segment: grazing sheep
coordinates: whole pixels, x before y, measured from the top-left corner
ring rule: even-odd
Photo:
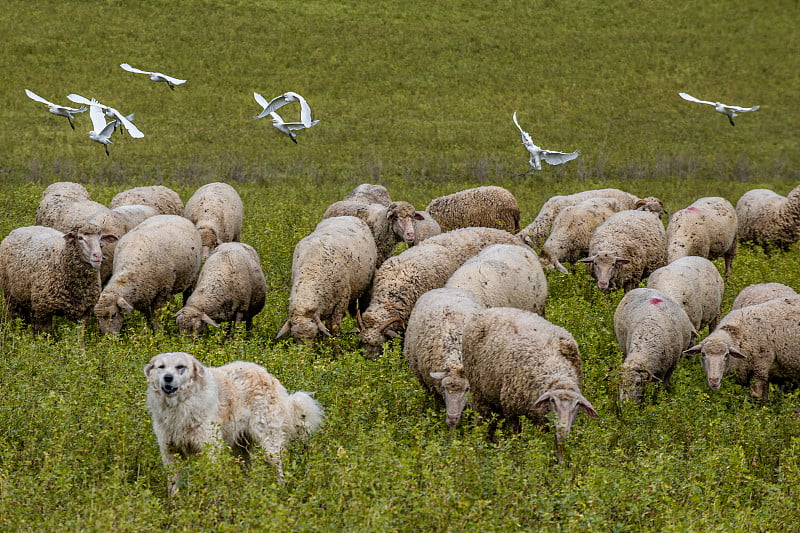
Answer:
[[[368,291],[374,275],[377,256],[375,241],[368,225],[360,219],[352,216],[342,216],[324,219],[317,225],[313,232],[301,240],[294,249],[292,265],[292,284],[289,300],[289,317],[277,335],[276,339],[290,332],[294,339],[301,342],[312,342],[319,332],[329,336],[338,332],[343,318],[349,308],[354,313],[359,299]]]
[[[445,284],[445,288],[464,289],[473,294],[478,302],[487,307],[512,307],[527,310],[544,316],[547,293],[547,280],[536,253],[529,248],[510,244],[495,244],[484,248],[476,256],[469,259],[453,273]]]
[[[65,234],[55,229],[42,226],[31,226],[14,229],[0,244],[0,283],[10,317],[20,318],[31,325],[33,333],[53,333],[52,319],[54,315],[65,316],[72,320],[85,320],[89,317],[101,291],[101,283],[99,271],[102,260],[101,242],[117,240],[114,235],[101,234],[99,227],[86,223]]]
[[[151,206],[142,204],[134,204],[130,205],[123,205],[111,208],[111,211],[114,215],[123,219],[129,231],[146,219],[160,214],[157,209]]]
[[[650,212],[626,210],[615,214],[610,217],[597,228],[590,241],[590,256],[580,261],[590,265],[592,275],[597,281],[598,286],[602,291],[622,287],[626,293],[635,287],[652,272],[666,264],[666,232],[659,218]]]
[[[697,332],[708,324],[710,332],[715,329],[721,315],[721,306],[724,290],[724,282],[715,265],[707,259],[697,256],[687,256],[676,260],[654,271],[648,278],[647,287],[658,290],[670,297],[682,306]]]
[[[398,332],[402,331],[418,297],[429,290],[442,287],[459,266],[490,244],[516,244],[524,246],[520,239],[505,231],[491,228],[474,227],[454,230],[433,237],[390,258],[376,271],[370,304],[359,322],[360,336],[366,358],[375,359],[380,355],[382,345],[391,337],[399,337]]]
[[[706,373],[709,386],[715,390],[720,388],[722,377],[729,368],[736,376],[737,383],[744,385],[752,383],[751,396],[767,401],[770,382],[800,384],[800,329],[798,325],[800,318],[800,294],[770,300],[760,304],[748,306],[732,311],[721,320],[717,328],[701,342],[687,350],[687,354],[700,354],[701,365]]]
[[[514,233],[519,230],[519,223],[520,211],[516,200],[513,194],[504,188],[496,186],[483,186],[461,191],[434,199],[427,205],[426,210],[438,223],[443,231],[447,231],[458,228],[477,227],[485,227],[501,229]]]
[[[365,183],[362,183],[355,188],[343,199],[349,201],[355,201],[365,203],[373,203],[388,206],[392,201],[388,191],[384,186]]]
[[[756,189],[748,191],[741,196],[736,205],[739,224],[738,232],[740,240],[756,242],[768,251],[773,245],[784,251],[800,239],[800,184],[784,197],[768,189]]]
[[[442,233],[441,227],[431,215],[426,211],[416,211],[422,217],[421,219],[415,218],[413,222],[415,235],[414,240],[410,245],[416,245],[428,238]]]
[[[620,302],[614,314],[614,331],[624,358],[620,373],[620,399],[641,401],[646,383],[657,380],[670,390],[670,378],[680,360],[684,349],[690,346],[695,330],[682,306],[672,298],[658,290],[647,288],[636,288],[627,293]]]
[[[553,196],[544,203],[534,221],[519,232],[518,236],[529,239],[535,247],[540,247],[550,232],[552,223],[563,208],[575,205],[592,198],[611,198],[617,200],[619,210],[635,210],[640,199],[634,195],[618,189],[599,189],[597,190],[589,190],[569,195]],[[648,199],[641,205],[648,205]]]
[[[229,322],[229,334],[237,322],[245,321],[247,331],[252,328],[253,317],[263,309],[267,290],[265,278],[260,266],[260,258],[253,247],[243,243],[222,243],[207,259],[201,269],[193,291],[181,310],[176,315],[176,321],[182,333],[203,331],[206,325],[217,326],[217,322]]]
[[[186,203],[183,215],[195,225],[200,234],[203,245],[203,256],[207,257],[216,247],[224,242],[240,241],[242,231],[243,215],[243,205],[240,196],[232,186],[219,182],[213,182],[198,188]]]
[[[157,215],[146,220],[122,237],[117,244],[112,275],[99,297],[95,310],[102,333],[117,333],[121,330],[124,318],[123,312],[127,314],[135,309],[143,312],[154,329],[156,312],[164,306],[172,295],[183,292],[185,301],[198,276],[202,259],[202,242],[194,225],[184,217],[173,215]]]
[[[427,389],[437,394],[444,401],[446,413],[446,423],[452,427],[456,426],[467,402],[470,389],[469,384],[464,376],[461,351],[463,329],[473,314],[484,309],[484,306],[476,301],[472,293],[460,289],[440,288],[426,292],[419,298],[409,318],[404,340],[403,352],[411,371]]]
[[[465,375],[472,391],[472,407],[481,417],[490,418],[493,413],[506,420],[513,434],[521,430],[519,416],[523,414],[539,425],[547,425],[547,410],[556,412],[555,422],[556,434],[559,441],[569,433],[578,410],[592,417],[598,416],[593,406],[581,393],[582,365],[577,343],[568,331],[535,314],[517,308],[488,308],[475,314],[463,329],[462,354]],[[493,438],[496,423],[493,419],[488,434]]]
[[[566,274],[567,270],[562,263],[575,263],[588,254],[590,240],[597,227],[613,214],[619,211],[619,203],[616,199],[602,197],[600,198],[590,198],[575,205],[563,208],[554,219],[550,233],[541,250],[539,257],[543,267],[549,270],[556,268]]]
[[[387,206],[375,203],[369,204],[353,201],[338,201],[328,207],[323,215],[323,219],[340,216],[354,216],[366,222],[372,232],[377,248],[377,266],[381,265],[393,252],[399,242],[413,243],[415,237],[414,220],[422,220],[422,215],[418,213],[410,203],[401,201],[391,203]]]
[[[787,285],[772,282],[774,283],[762,283],[750,285],[740,291],[732,303],[732,310],[740,309],[747,306],[756,305],[777,298],[796,295],[796,291]]]
[[[167,214],[183,216],[184,212],[184,204],[178,193],[167,187],[159,185],[152,186],[144,186],[132,188],[119,193],[113,197],[108,207],[113,209],[120,206],[127,205],[145,205],[153,207],[160,214]]]
[[[731,203],[722,197],[706,197],[697,200],[685,209],[678,210],[670,217],[667,229],[667,261],[670,263],[681,257],[699,256],[712,260],[724,256],[725,264],[725,275],[729,276],[731,272],[731,264],[736,254],[738,242],[737,236],[738,220],[736,211]]]
[[[89,193],[84,186],[73,182],[57,182],[50,185],[43,191],[40,202],[37,208],[36,219],[38,225],[53,227],[49,224],[42,222],[50,222],[51,218],[56,220],[56,214],[65,211],[69,205],[75,202],[86,201],[91,201]]]

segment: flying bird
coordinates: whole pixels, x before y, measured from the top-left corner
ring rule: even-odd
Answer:
[[[301,122],[285,122],[279,114],[273,111],[270,114],[272,118],[272,125],[279,131],[289,136],[292,141],[297,145],[296,134],[293,132],[299,130],[306,129],[317,124],[320,120],[314,120],[308,125]]]
[[[521,128],[516,117],[516,111],[513,115],[513,120],[517,127],[520,131],[522,136],[522,143],[530,153],[530,161],[531,168],[529,172],[537,170],[541,170],[541,162],[542,160],[551,165],[559,165],[575,159],[580,155],[579,151],[567,153],[557,151],[545,150],[534,144],[530,135]]]
[[[95,106],[101,109],[107,117],[111,119],[114,126],[114,131],[121,124],[133,138],[141,138],[145,135],[132,122],[133,114],[126,116],[114,108],[100,103],[94,97],[90,100],[78,94],[73,93],[67,96],[70,101],[91,106]]]
[[[713,106],[717,112],[721,113],[727,116],[729,121],[732,126],[736,126],[732,118],[735,117],[740,113],[754,111],[760,108],[758,105],[747,108],[736,106],[723,104],[719,102],[704,101],[696,98],[686,93],[680,92],[679,96],[685,100],[692,102],[705,104]]]
[[[152,81],[161,82],[165,82],[171,90],[174,90],[174,86],[185,83],[187,80],[180,79],[158,72],[145,71],[131,66],[127,63],[121,63],[120,67],[129,72],[149,75]]]
[[[84,106],[79,108],[75,108],[63,106],[52,103],[29,90],[25,89],[27,96],[33,100],[48,106],[49,112],[57,115],[66,117],[68,119],[69,123],[73,130],[75,129],[74,123],[72,121],[74,113],[81,113],[86,111],[88,107]]]
[[[305,98],[294,92],[287,92],[268,101],[260,94],[254,91],[254,99],[264,108],[260,114],[254,118],[259,119],[271,114],[287,104],[293,102],[299,102],[301,107],[301,122],[307,128],[319,121],[312,121],[310,108]]]
[[[115,122],[113,121],[106,123],[104,111],[100,105],[91,104],[89,107],[89,112],[93,126],[93,130],[89,132],[89,138],[94,141],[103,144],[107,155],[109,155],[108,145],[113,143],[110,138],[115,129]]]

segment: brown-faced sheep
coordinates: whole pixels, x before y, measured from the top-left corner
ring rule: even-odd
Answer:
[[[784,197],[773,191],[766,189],[756,189],[748,191],[741,196],[736,205],[739,225],[738,233],[740,241],[752,241],[768,250],[773,246],[785,251],[791,245],[800,240],[800,184]]]
[[[705,197],[697,200],[687,207],[672,214],[667,227],[667,261],[670,263],[682,257],[691,256],[699,256],[712,260],[724,256],[726,277],[730,275],[732,261],[736,254],[738,242],[737,236],[738,222],[736,211],[731,203],[722,197]]]
[[[243,217],[243,205],[240,196],[232,186],[219,182],[214,182],[199,187],[186,203],[184,210],[184,216],[194,224],[200,234],[203,245],[203,254],[206,258],[216,247],[224,242],[232,242],[241,240]]]
[[[515,196],[509,191],[499,186],[483,186],[457,192],[431,200],[425,210],[437,221],[443,231],[447,231],[458,228],[477,227],[485,227],[502,229],[515,234],[519,229],[519,222],[520,212]]]

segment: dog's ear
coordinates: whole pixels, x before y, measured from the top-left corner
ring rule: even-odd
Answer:
[[[151,371],[154,367],[155,366],[154,359],[156,358],[152,358],[145,366],[144,369],[144,373],[148,378]]]
[[[205,373],[205,366],[198,360],[193,356],[191,356],[192,360],[192,365],[195,376],[199,378],[203,378]]]

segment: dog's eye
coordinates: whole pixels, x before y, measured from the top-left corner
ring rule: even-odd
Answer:
[[[164,369],[165,367],[166,366],[162,363],[157,366],[158,369]]]
[[[187,367],[184,365],[177,365],[176,368],[179,374],[183,374],[186,370]]]

